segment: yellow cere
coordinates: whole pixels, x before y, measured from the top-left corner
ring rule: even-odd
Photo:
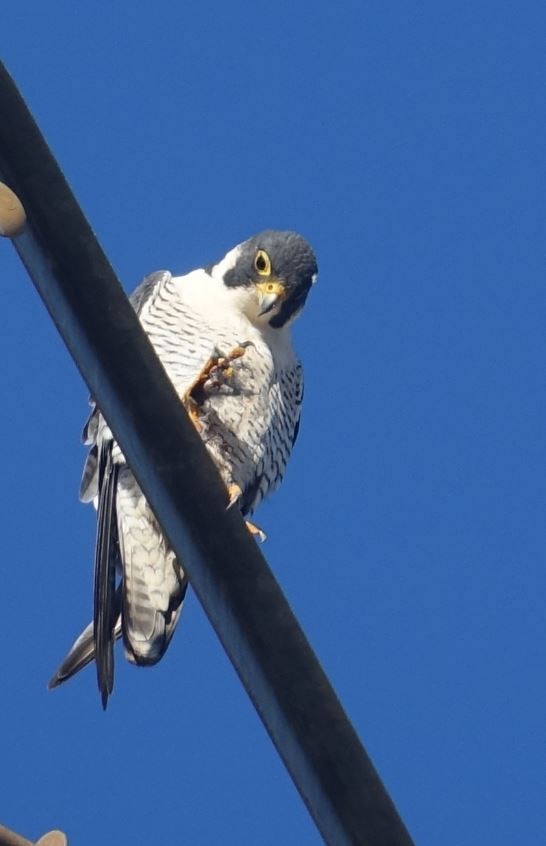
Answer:
[[[269,280],[271,281],[258,283],[256,286],[258,290],[264,294],[274,294],[281,298],[285,295],[285,287],[283,283],[277,280]]]

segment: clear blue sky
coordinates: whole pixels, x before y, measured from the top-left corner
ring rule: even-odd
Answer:
[[[158,0],[152,4],[7,3],[2,10],[3,55],[128,291],[146,273],[163,267],[179,273],[218,258],[229,247],[264,227],[295,228],[308,237],[319,255],[320,277],[294,335],[307,372],[302,432],[283,487],[258,515],[270,538],[263,549],[418,845],[537,844],[545,841],[546,660],[545,229],[545,3],[467,2],[170,3]],[[5,315],[0,336],[4,497],[0,578],[2,822],[32,838],[55,826],[69,832],[72,846],[170,843],[311,846],[320,840],[196,600],[191,596],[168,655],[157,668],[139,671],[118,659],[115,693],[104,715],[91,669],[58,691],[47,693],[46,681],[91,611],[94,514],[76,499],[83,453],[78,437],[86,409],[86,389],[8,242],[0,244],[0,271]]]

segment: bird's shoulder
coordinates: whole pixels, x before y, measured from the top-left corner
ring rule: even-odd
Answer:
[[[161,286],[167,284],[172,278],[172,274],[167,270],[160,270],[148,274],[139,284],[131,294],[129,298],[132,305],[137,314],[140,314],[147,302],[151,299]]]
[[[159,299],[165,304],[174,299],[185,302],[189,306],[214,294],[210,289],[211,278],[202,267],[182,275],[174,275],[170,270],[160,270],[150,273],[142,280],[129,297],[130,301],[138,315],[142,317],[143,313]]]

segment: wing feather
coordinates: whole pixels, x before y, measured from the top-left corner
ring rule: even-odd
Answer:
[[[119,559],[119,549],[116,507],[116,490],[119,465],[112,462],[112,441],[107,441],[102,444],[99,470],[100,484],[97,525],[97,537],[95,555],[94,626],[95,656],[98,682],[103,708],[106,708],[108,698],[113,689],[114,660],[113,656],[114,630],[116,622],[115,581],[116,564]]]

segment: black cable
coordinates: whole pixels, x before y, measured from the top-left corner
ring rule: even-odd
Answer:
[[[326,842],[333,845],[411,846],[411,840],[267,564],[235,508],[226,511],[226,489],[144,333],[112,269],[16,87],[0,63],[0,176],[22,201],[27,215],[27,228],[13,241],[53,320],[118,441],[140,485],[187,574],[207,614]]]

